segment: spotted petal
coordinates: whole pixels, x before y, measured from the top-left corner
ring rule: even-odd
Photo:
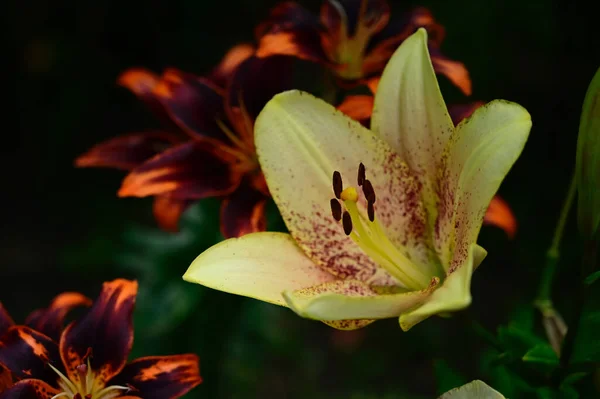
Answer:
[[[282,291],[299,289],[335,280],[333,276],[318,268],[302,251],[289,234],[270,232],[260,232],[248,234],[239,238],[228,239],[208,249],[196,258],[183,276],[184,280],[227,292],[245,296],[279,305],[286,306],[282,295]]]
[[[350,329],[363,327],[360,322],[352,321],[356,319],[361,320],[379,319],[395,317],[406,311],[422,304],[435,288],[439,280],[435,279],[429,287],[423,290],[394,293],[382,293],[362,282],[357,280],[339,280],[299,290],[283,292],[286,302],[290,308],[303,317],[319,320],[343,320],[347,322],[333,326],[342,329]]]
[[[340,223],[332,217],[329,201],[333,198],[332,177],[334,171],[340,171],[346,185],[356,185],[357,169],[361,161],[366,167],[367,175],[377,193],[376,216],[386,231],[388,237],[412,259],[424,268],[431,268],[431,273],[435,272],[435,263],[428,263],[429,256],[424,241],[424,214],[420,201],[420,184],[397,155],[387,144],[357,122],[347,117],[330,105],[308,94],[296,91],[290,91],[275,96],[265,107],[256,122],[255,135],[258,156],[271,193],[291,234],[307,255],[322,268],[341,278],[348,278],[380,284],[393,284],[397,283],[357,246],[344,232]],[[358,207],[364,211],[364,202],[361,198]]]

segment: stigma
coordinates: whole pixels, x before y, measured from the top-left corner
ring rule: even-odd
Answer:
[[[358,167],[357,183],[360,190],[353,186],[344,188],[342,177],[338,170],[333,173],[332,183],[334,196],[330,201],[331,212],[334,220],[341,223],[345,234],[351,238],[363,251],[367,255],[396,279],[402,286],[414,290],[425,289],[430,285],[432,278],[421,271],[419,267],[398,249],[387,236],[377,218],[375,204],[378,198],[372,183],[367,177],[365,164],[360,163]],[[366,213],[363,207],[359,207],[360,191],[366,205]]]

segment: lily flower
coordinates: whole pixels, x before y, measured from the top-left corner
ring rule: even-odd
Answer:
[[[497,227],[503,230],[509,239],[513,239],[517,230],[517,223],[516,218],[509,205],[504,199],[497,195],[495,195],[490,203],[484,217],[483,224]],[[350,95],[345,97],[344,101],[337,106],[337,109],[367,127],[369,126],[374,104],[374,98],[370,95]],[[478,108],[486,104],[481,101],[477,101],[466,104],[453,104],[448,107],[449,114],[454,124],[457,125],[464,119],[468,118]]]
[[[266,102],[275,94],[286,89],[289,77],[284,71],[290,63],[286,56],[266,59],[252,57],[252,48],[243,44],[230,51],[218,67],[205,78],[171,69],[159,77],[148,71],[137,69],[126,71],[118,81],[139,96],[165,123],[165,130],[130,134],[98,144],[76,160],[78,167],[109,167],[127,170],[127,174],[118,193],[120,197],[134,196],[139,197],[154,196],[154,214],[160,226],[169,231],[177,231],[180,216],[196,200],[209,197],[223,197],[221,209],[221,231],[225,237],[233,237],[265,229],[264,207],[269,194],[257,160],[252,132],[255,118]]]
[[[301,316],[322,321],[339,329],[359,329],[377,319],[399,317],[401,329],[407,330],[430,316],[464,309],[471,303],[470,284],[472,274],[487,254],[476,242],[486,209],[502,181],[522,151],[531,127],[530,114],[519,105],[499,99],[477,109],[471,117],[454,127],[444,103],[429,56],[426,30],[420,29],[400,46],[385,69],[376,96],[370,131],[330,105],[306,93],[292,91],[277,95],[268,103],[257,119],[255,137],[260,162],[270,190],[290,233],[256,233],[217,244],[198,256],[182,278],[190,282],[288,307]]]
[[[137,292],[137,282],[119,279],[104,284],[100,295],[86,315],[68,325],[62,332],[58,343],[46,334],[23,325],[11,325],[0,339],[0,378],[3,370],[9,370],[15,383],[8,384],[8,388],[0,392],[0,399],[103,399],[122,398],[167,399],[180,397],[201,382],[197,356],[192,354],[169,356],[153,356],[140,358],[125,364],[133,343],[132,313]]]
[[[272,9],[269,19],[258,26],[255,32],[259,42],[257,57],[267,57],[275,54],[289,55],[328,66],[341,81],[348,83],[356,82],[368,84],[371,80],[375,84],[389,59],[400,44],[420,27],[426,28],[430,35],[429,46],[432,61],[436,72],[444,75],[467,95],[471,95],[471,82],[468,72],[463,64],[445,57],[439,50],[445,35],[444,28],[436,22],[430,12],[424,8],[417,8],[395,20],[390,18],[390,8],[387,0],[326,0],[322,4],[319,18],[295,2],[283,2]]]

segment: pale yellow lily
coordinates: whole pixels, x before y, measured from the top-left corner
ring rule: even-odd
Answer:
[[[506,399],[503,395],[480,380],[476,380],[457,388],[451,390],[440,396],[438,399]]]
[[[401,326],[405,331],[429,316],[461,309],[470,305],[470,277],[487,253],[476,241],[486,209],[501,182],[523,149],[531,126],[530,116],[520,105],[503,101],[494,101],[482,107],[455,128],[447,112],[428,53],[426,30],[420,29],[400,46],[385,69],[376,96],[371,131],[350,119],[325,102],[297,90],[276,95],[265,107],[255,124],[255,141],[260,162],[272,195],[291,233],[256,233],[217,244],[197,257],[183,277],[187,281],[289,307],[301,316],[322,321],[341,329],[359,328],[377,319],[399,317]]]

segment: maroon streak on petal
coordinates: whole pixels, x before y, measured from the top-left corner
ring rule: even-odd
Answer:
[[[163,75],[161,80],[154,89],[153,93],[165,108],[172,120],[185,132],[193,138],[208,137],[228,142],[227,137],[219,126],[216,120],[224,118],[223,101],[223,91],[207,79],[198,77],[191,74],[169,68]]]
[[[133,133],[113,138],[96,145],[75,160],[76,167],[103,167],[114,168],[124,170],[130,170],[138,166],[150,158],[181,141],[175,134],[164,132],[145,132],[141,133]]]
[[[159,226],[163,229],[170,232],[175,232],[179,231],[179,220],[184,211],[189,207],[193,201],[172,198],[169,194],[156,196],[153,203],[153,214]]]
[[[122,197],[127,196],[142,196],[168,194],[175,199],[197,199],[228,194],[238,186],[241,176],[236,167],[238,159],[228,148],[214,141],[206,140],[198,140],[189,142],[172,148],[156,156],[133,170],[124,180],[118,194]]]
[[[8,328],[15,324],[14,323],[14,322],[4,307],[0,301],[0,339],[4,333],[8,330]]]
[[[231,48],[225,55],[217,67],[215,67],[207,77],[211,81],[219,87],[224,88],[227,86],[229,80],[239,65],[254,54],[255,50],[253,45],[246,43],[242,43]]]
[[[157,356],[139,358],[126,365],[122,372],[109,382],[110,385],[121,385],[132,386],[132,394],[148,399],[174,399],[180,397],[202,382],[199,372],[199,360],[197,356],[192,354],[185,355]]]
[[[263,194],[252,187],[244,181],[237,190],[227,197],[221,204],[221,232],[225,238],[238,237],[252,232],[265,231],[266,227],[266,219],[264,209],[268,197]]]
[[[470,117],[473,112],[478,108],[485,104],[484,102],[480,101],[470,103],[466,104],[451,104],[448,106],[448,110],[454,124],[457,125],[464,119]]]
[[[26,379],[16,383],[9,389],[3,392],[0,389],[0,399],[49,399],[60,393],[61,391],[38,379]]]
[[[69,378],[73,381],[79,381],[80,377],[77,367],[87,363],[87,355],[89,358],[91,369],[96,373],[98,381],[106,382],[120,371],[125,364],[133,343],[133,335],[132,314],[138,287],[137,282],[121,279],[103,283],[102,292],[86,315],[80,319],[70,324],[63,332],[60,342],[60,354],[67,371]]]
[[[79,293],[73,292],[67,292],[56,296],[48,308],[35,310],[27,318],[25,324],[33,329],[45,334],[54,340],[59,341],[65,317],[74,308],[81,306],[89,307],[93,303],[90,299]]]
[[[4,335],[0,344],[0,363],[4,364],[13,374],[17,379],[31,378],[35,378],[54,383],[57,379],[57,374],[46,364],[50,363],[58,369],[62,369],[57,344],[47,336],[28,327],[24,326],[13,326]]]

